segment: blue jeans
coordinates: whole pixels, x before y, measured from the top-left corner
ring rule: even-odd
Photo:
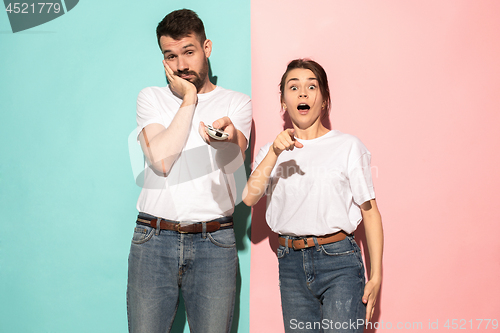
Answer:
[[[179,302],[179,289],[182,290],[190,332],[195,333],[217,333],[230,332],[235,299],[238,258],[233,228],[223,229],[210,233],[182,234],[175,231],[154,229],[148,226],[137,225],[134,231],[129,258],[127,294],[127,304],[129,331],[133,333],[160,333],[170,332]]]
[[[360,250],[352,236],[348,236],[344,240],[332,243],[299,250],[285,247],[280,245],[278,249],[280,289],[285,332],[363,332],[366,308],[362,301],[365,283],[364,268]]]

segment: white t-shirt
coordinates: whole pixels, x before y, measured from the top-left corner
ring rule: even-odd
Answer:
[[[188,139],[179,157],[175,162],[167,177],[147,166],[144,172],[144,184],[137,203],[138,210],[155,216],[178,221],[204,221],[231,215],[234,210],[234,196],[236,192],[233,175],[229,174],[225,177],[214,161],[215,150],[203,140],[198,131],[199,122],[202,121],[206,124],[211,124],[216,120],[225,116],[229,117],[234,125],[248,140],[251,128],[252,114],[251,101],[247,95],[217,86],[213,91],[203,94],[198,94],[198,102]],[[182,104],[182,100],[173,94],[168,86],[144,88],[139,94],[137,101],[137,134],[141,132],[143,128],[152,123],[157,123],[162,125],[166,128],[170,125],[176,113]],[[230,192],[233,196],[233,200],[229,197]]]
[[[295,236],[302,236],[311,235],[320,236],[330,234],[342,230],[348,233],[353,232],[362,219],[360,208],[361,204],[375,197],[370,168],[371,154],[357,137],[334,130],[318,138],[310,140],[296,139],[305,146],[281,153],[272,172],[267,189],[267,204],[266,219],[268,224],[273,231],[280,234]],[[272,143],[268,143],[259,152],[255,161],[255,169],[267,154]]]

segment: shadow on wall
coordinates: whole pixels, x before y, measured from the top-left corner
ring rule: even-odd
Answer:
[[[253,206],[253,210],[251,220],[251,229],[248,230],[248,236],[253,244],[257,244],[261,242],[267,238],[271,249],[275,254],[278,247],[278,240],[276,234],[271,230],[267,224],[265,219],[266,205],[266,199],[263,197],[257,204]],[[251,137],[250,144],[250,151],[254,151],[255,148],[260,149],[260,147],[255,147],[256,135],[255,127],[255,123],[256,122],[252,121]],[[252,153],[251,159],[252,163],[255,157]],[[286,127],[286,121],[284,125]],[[257,149],[256,153],[259,151]]]
[[[234,222],[235,220],[234,228],[236,243],[238,251],[245,250],[244,238],[247,237],[250,229],[249,222],[249,218],[251,213],[251,209],[242,202],[236,206],[233,216]],[[240,270],[240,264],[238,263],[236,286],[235,306],[234,311],[231,332],[236,333],[238,331],[240,315],[241,289],[242,282]],[[174,332],[184,332],[187,321],[186,312],[184,302],[182,296],[178,296],[180,297],[178,308],[171,331]],[[245,168],[247,180],[251,170],[250,165],[252,160],[251,149],[247,149],[245,159]],[[214,76],[211,67],[210,60],[208,60],[209,70],[209,81],[215,85],[217,84],[217,76]],[[254,126],[252,124],[252,134],[253,130]],[[252,138],[250,138],[250,142],[252,142]]]

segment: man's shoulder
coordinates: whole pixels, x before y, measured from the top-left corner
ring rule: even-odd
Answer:
[[[247,95],[243,93],[236,91],[224,88],[220,86],[217,86],[215,90],[216,95],[221,96],[223,96],[231,99],[234,100],[250,101],[250,97]]]
[[[144,88],[139,92],[139,97],[148,98],[175,98],[175,97],[172,92],[169,88],[168,86],[161,87],[155,86],[152,86]]]

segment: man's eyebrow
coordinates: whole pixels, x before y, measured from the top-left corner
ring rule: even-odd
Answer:
[[[188,44],[182,47],[184,49],[191,47],[192,47],[196,46],[192,43]],[[168,49],[166,50],[165,51],[164,49],[163,54],[169,53],[173,52],[172,51]]]

